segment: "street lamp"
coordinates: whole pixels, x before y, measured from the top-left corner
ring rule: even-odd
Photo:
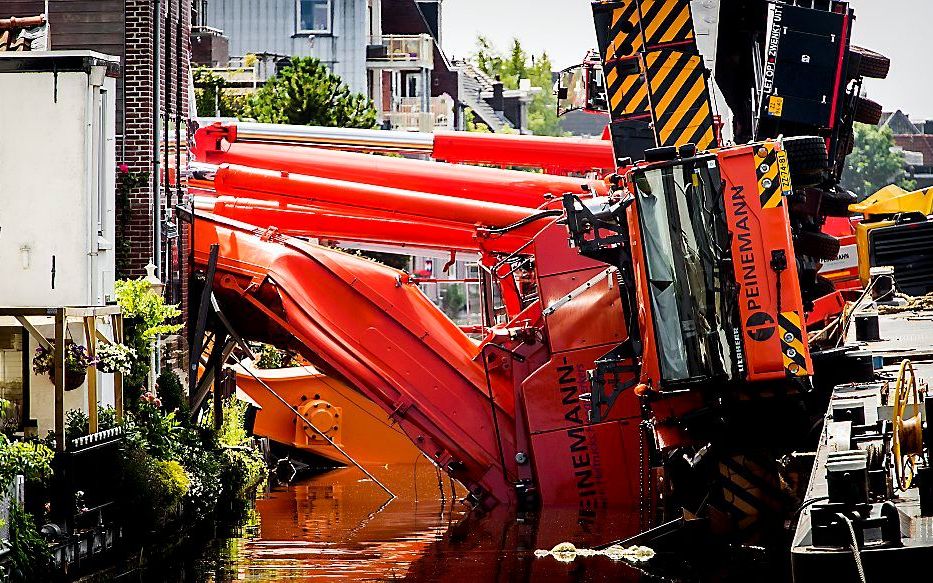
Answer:
[[[145,267],[147,276],[143,279],[149,284],[151,290],[161,296],[164,290],[165,285],[156,274],[157,267],[151,262]]]

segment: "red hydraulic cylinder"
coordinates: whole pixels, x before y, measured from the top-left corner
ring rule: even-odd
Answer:
[[[319,205],[338,206],[365,214],[375,212],[404,215],[430,220],[439,220],[494,227],[506,226],[527,218],[534,212],[528,208],[397,189],[359,183],[259,169],[224,165],[218,169],[214,178],[214,188],[219,195],[282,201],[289,199]]]
[[[601,175],[615,172],[616,164],[611,141],[500,134],[489,134],[465,132],[435,132],[432,156],[435,160],[453,163],[474,163],[537,168],[556,174],[596,172]]]
[[[223,134],[225,127],[209,126],[197,131],[193,152],[197,161],[209,164],[229,164],[290,172],[312,176],[384,186],[474,200],[537,208],[547,201],[546,196],[559,197],[566,193],[606,195],[608,191],[605,181],[427,161],[276,144],[230,142],[224,138],[235,136],[235,131]],[[568,147],[563,154],[572,155],[573,147]]]
[[[453,250],[471,252],[512,252],[529,240],[525,229],[519,229],[512,233],[490,238],[478,237],[475,228],[469,225],[436,221],[421,221],[382,214],[351,215],[340,209],[289,204],[284,206],[276,201],[199,196],[195,200],[195,209],[264,228],[274,226],[285,235],[398,246],[447,251]]]

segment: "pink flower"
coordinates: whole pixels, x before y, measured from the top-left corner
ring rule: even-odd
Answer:
[[[119,172],[122,174],[128,174],[129,172],[129,166],[125,163],[121,163],[118,167]]]

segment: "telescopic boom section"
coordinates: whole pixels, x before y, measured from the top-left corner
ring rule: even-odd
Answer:
[[[367,243],[443,251],[486,252],[510,253],[529,241],[521,230],[495,237],[478,237],[476,226],[460,223],[406,219],[395,216],[358,213],[354,215],[348,214],[345,209],[290,204],[284,205],[274,201],[243,199],[225,196],[217,197],[200,196],[195,199],[195,209],[246,223],[275,227],[285,235],[314,238],[344,242]]]
[[[213,122],[209,119],[198,120],[205,124],[198,137],[264,144],[289,144],[347,151],[398,153],[429,156],[436,160],[456,164],[485,164],[503,167],[536,168],[555,175],[584,175],[595,172],[598,176],[614,172],[616,165],[611,141],[605,140],[541,136],[442,131],[432,133],[272,124],[249,122]]]
[[[570,193],[586,196],[592,194],[607,195],[607,186],[604,181],[444,163],[330,150],[298,146],[237,142],[235,128],[224,126],[210,126],[197,131],[193,151],[196,161],[214,165],[229,164],[374,185],[390,185],[400,189],[474,200],[537,208],[546,202],[548,196],[557,197]]]
[[[453,163],[472,163],[537,168],[555,174],[596,172],[599,176],[614,172],[617,165],[613,154],[612,143],[607,140],[560,138],[540,136],[476,133],[469,132],[435,132],[432,155],[435,160]]]
[[[494,203],[338,180],[251,168],[224,165],[217,170],[214,179],[214,190],[221,195],[279,201],[302,202],[346,209],[348,214],[361,213],[378,215],[382,214],[399,215],[403,218],[415,218],[496,227],[506,226],[528,218],[534,212],[525,207]]]
[[[414,286],[403,282],[403,273],[371,261],[334,250],[323,248],[208,214],[197,213],[194,220],[194,263],[201,268],[206,267],[212,245],[220,245],[214,288],[222,304],[250,326],[249,336],[293,337],[297,349],[323,370],[355,387],[384,410],[428,457],[466,485],[476,500],[486,506],[513,501],[512,479],[500,462],[500,450],[514,451],[514,401],[511,387],[501,387],[495,378],[487,380],[477,345],[466,336]]]

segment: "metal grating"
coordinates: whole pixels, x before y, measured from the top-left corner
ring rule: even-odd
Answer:
[[[924,222],[895,225],[873,229],[869,234],[869,251],[872,266],[893,266],[895,279],[898,289],[904,293],[914,296],[921,296],[933,292],[933,219]]]

